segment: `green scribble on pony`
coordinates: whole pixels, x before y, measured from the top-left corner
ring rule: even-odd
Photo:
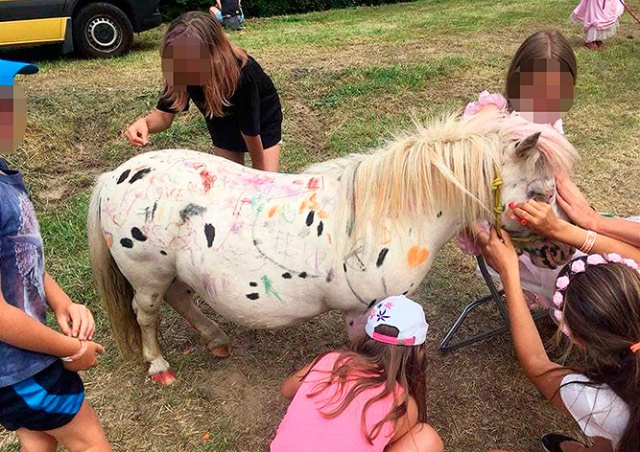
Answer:
[[[282,300],[279,294],[273,289],[272,285],[272,281],[265,275],[263,275],[261,279],[263,283],[265,292],[268,295],[272,295],[282,302]]]

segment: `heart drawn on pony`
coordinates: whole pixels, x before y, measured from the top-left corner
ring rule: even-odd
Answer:
[[[163,357],[157,338],[159,309],[164,300],[175,309],[199,332],[204,344],[215,356],[229,355],[229,339],[217,324],[206,317],[191,300],[194,291],[223,317],[250,328],[279,328],[289,326],[333,309],[343,312],[350,335],[361,334],[368,309],[385,296],[413,293],[427,273],[438,251],[457,233],[484,220],[496,224],[495,207],[542,197],[555,207],[554,173],[570,170],[576,155],[574,147],[549,126],[533,124],[515,116],[488,109],[470,118],[443,117],[391,141],[376,150],[319,163],[298,174],[268,173],[246,168],[213,155],[186,150],[165,150],[140,154],[100,177],[92,194],[88,216],[90,253],[99,292],[106,302],[113,335],[124,356],[142,355],[149,364],[149,375],[162,384],[175,380],[169,364]],[[502,226],[524,241],[530,232],[506,213],[497,216]],[[492,184],[501,179],[500,199],[496,201]]]

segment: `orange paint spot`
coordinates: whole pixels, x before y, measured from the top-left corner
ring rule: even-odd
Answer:
[[[301,214],[304,211],[307,205],[307,202],[305,201],[303,201],[300,206],[299,211]]]
[[[327,236],[329,244],[333,243],[332,242],[331,234],[327,234]]]
[[[311,190],[318,190],[320,187],[321,189],[321,182],[320,178],[313,177],[308,181],[307,186],[307,188]]]
[[[106,244],[108,248],[112,248],[111,247],[113,243],[113,237],[111,233],[105,232],[104,235],[104,239]]]
[[[309,208],[313,210],[318,210],[319,206],[319,204],[316,199],[317,198],[317,194],[315,193],[311,195],[309,199]]]
[[[409,249],[407,256],[407,262],[409,266],[417,266],[423,263],[427,259],[429,255],[429,251],[425,248],[421,248],[417,246],[414,246]]]
[[[327,212],[321,209],[316,212],[318,216],[320,219],[324,219],[328,218],[328,216]]]
[[[387,244],[391,242],[391,236],[387,227],[383,227],[383,231],[381,244]]]
[[[277,206],[272,206],[268,213],[268,217],[271,218],[273,217],[277,210]]]

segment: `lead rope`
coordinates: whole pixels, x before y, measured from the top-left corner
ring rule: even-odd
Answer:
[[[498,237],[502,240],[501,216],[504,211],[501,201],[501,188],[503,184],[503,181],[500,175],[499,169],[496,165],[494,168],[495,175],[491,185],[491,189],[494,197],[494,206],[493,210],[495,215],[495,224]]]

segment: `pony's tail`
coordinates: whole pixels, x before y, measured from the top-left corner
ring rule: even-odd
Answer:
[[[106,306],[108,316],[111,328],[117,347],[125,358],[137,358],[141,356],[141,331],[131,304],[134,294],[133,287],[121,272],[111,254],[101,227],[100,211],[102,190],[108,178],[109,173],[101,175],[91,195],[87,220],[89,248],[95,283],[100,297]]]

